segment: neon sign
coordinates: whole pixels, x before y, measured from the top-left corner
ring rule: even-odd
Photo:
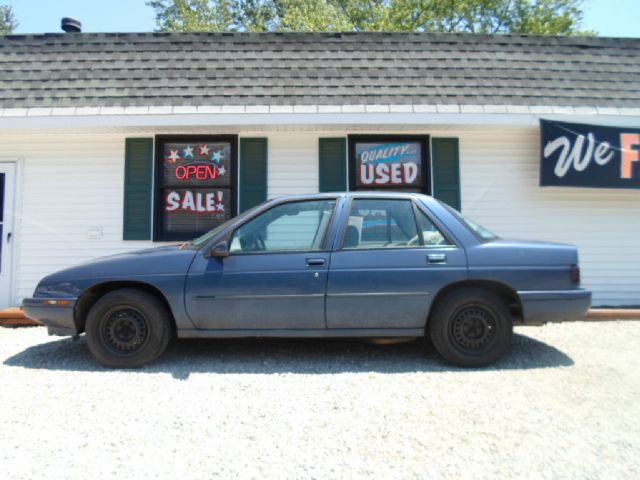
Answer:
[[[160,147],[160,168],[159,177],[158,209],[161,213],[161,228],[160,237],[168,239],[181,239],[192,238],[213,228],[230,218],[233,213],[233,191],[232,183],[233,139],[229,137],[203,137],[190,139],[164,140]]]
[[[196,164],[190,164],[186,165],[180,165],[175,168],[175,177],[179,180],[189,180],[190,178],[194,178],[198,180],[207,180],[209,179],[214,180],[217,178],[219,171],[216,165]]]

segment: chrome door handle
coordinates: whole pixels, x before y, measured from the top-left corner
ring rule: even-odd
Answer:
[[[9,243],[12,237],[12,232],[8,232],[7,235],[7,243]]]
[[[307,266],[320,266],[325,265],[325,259],[323,258],[308,258],[306,261]]]
[[[445,254],[429,254],[427,257],[427,262],[430,263],[445,264],[447,260]]]

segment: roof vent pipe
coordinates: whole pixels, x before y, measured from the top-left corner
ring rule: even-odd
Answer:
[[[64,17],[61,21],[61,27],[64,32],[69,33],[77,33],[81,32],[81,23],[79,20],[69,17]]]

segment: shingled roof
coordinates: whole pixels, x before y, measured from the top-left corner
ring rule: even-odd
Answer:
[[[68,34],[14,35],[0,37],[0,108],[145,106],[260,105],[352,105],[409,104],[598,106],[640,108],[640,39],[619,38],[410,33],[124,33],[107,34]]]

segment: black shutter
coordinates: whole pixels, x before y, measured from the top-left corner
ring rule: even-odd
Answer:
[[[319,149],[319,188],[320,192],[325,192],[344,191],[347,189],[346,158],[346,138],[320,138]]]
[[[240,212],[243,212],[250,208],[261,203],[267,199],[267,138],[240,138]]]
[[[127,138],[125,146],[124,208],[123,219],[123,240],[151,240],[153,165],[153,138]]]
[[[459,142],[457,138],[432,138],[432,160],[433,182],[433,196],[438,199],[446,203],[457,210],[461,209],[460,181],[459,162]]]

